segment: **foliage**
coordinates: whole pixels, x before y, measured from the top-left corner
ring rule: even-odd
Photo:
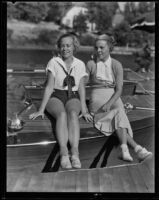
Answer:
[[[87,3],[86,3],[88,10],[88,18],[93,24],[93,21],[96,25],[96,29],[101,32],[103,32],[110,28],[112,25],[112,18],[116,11],[118,7],[118,6],[117,2],[89,2]]]
[[[12,36],[14,31],[11,29],[7,28],[7,41],[11,41],[12,40]]]
[[[43,29],[45,30],[41,30],[38,36],[35,40],[36,43],[38,44],[42,44],[55,45],[58,37],[59,37],[60,32],[58,31],[47,30]]]
[[[87,16],[83,14],[82,13],[81,11],[80,14],[75,17],[73,21],[73,28],[75,32],[79,33],[79,35],[80,35],[85,32],[86,32],[88,27],[87,26],[86,19],[87,21]]]
[[[61,20],[61,19],[67,10],[71,8],[72,7],[72,3],[70,2],[65,3],[63,2],[49,2],[48,5],[49,9],[47,13],[47,15],[45,19],[45,21],[52,21],[58,23],[56,24],[60,24]]]
[[[97,32],[106,32],[111,29],[112,29],[115,35],[118,45],[124,46],[128,44],[131,45],[141,45],[145,39],[145,38],[149,38],[153,43],[155,38],[151,36],[143,31],[138,31],[136,30],[130,31],[129,26],[134,20],[137,17],[149,11],[154,10],[155,6],[155,2],[139,2],[138,5],[133,2],[125,2],[125,9],[122,14],[124,15],[124,22],[123,22],[115,27],[112,27],[112,20],[114,15],[117,11],[119,7],[117,2],[101,2],[93,1],[91,2],[85,2],[85,5],[88,10],[87,15],[81,14],[75,18],[73,27],[75,31],[81,35],[82,43],[87,45],[92,43],[92,37],[87,35],[84,36],[84,33],[87,33],[87,22],[96,24],[96,28]],[[26,21],[35,23],[39,23],[41,21],[51,21],[60,24],[62,18],[66,13],[73,5],[73,2],[17,2],[15,3],[7,2],[7,19],[14,19]],[[50,32],[44,30],[38,35],[38,39],[34,40],[37,42],[44,41],[48,44],[52,41],[52,37]],[[9,29],[7,32],[7,39],[11,41],[13,32]],[[21,37],[19,41],[25,41],[25,37]],[[56,38],[56,35],[53,36]]]
[[[81,34],[80,40],[80,44],[84,46],[94,46],[95,38],[93,35],[89,34],[83,34],[82,36]]]
[[[22,20],[32,22],[37,23],[45,19],[46,16],[49,8],[47,3],[37,2],[32,2],[26,3],[18,2],[13,5],[12,3],[8,3],[7,6],[7,15],[9,18],[13,18]]]
[[[114,35],[118,46],[124,46],[122,45],[126,46],[127,45],[128,37],[129,39],[130,28],[128,24],[128,22],[124,21],[120,24],[118,25],[114,28]]]

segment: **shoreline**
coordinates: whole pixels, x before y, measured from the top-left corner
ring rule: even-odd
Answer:
[[[47,50],[51,50],[50,51],[54,50],[54,47],[50,46],[46,45],[48,46],[42,46],[44,47],[40,46],[29,45],[28,46],[26,45],[25,47],[20,45],[19,46],[7,45],[7,50],[13,50],[11,49],[19,50],[17,49],[22,50],[45,50],[43,51]],[[135,52],[140,51],[140,48],[123,47],[122,47],[114,47],[114,51],[113,49],[112,54],[125,54],[130,55],[134,53]],[[80,46],[79,51],[92,51],[93,49],[93,47],[89,46]]]

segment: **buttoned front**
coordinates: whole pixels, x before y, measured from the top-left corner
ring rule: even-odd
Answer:
[[[101,61],[98,61],[97,64],[97,70],[96,75],[97,79],[104,80],[109,81],[107,82],[111,82],[113,83],[112,67],[112,61],[110,55],[109,57],[105,62]]]
[[[64,90],[68,90],[68,86],[63,87],[63,81],[66,77],[66,73],[64,72],[63,68],[67,71],[66,65],[65,64],[63,60],[59,57],[53,57],[48,63],[46,69],[46,73],[49,71],[47,70],[51,71],[55,80],[54,85],[54,89]],[[87,76],[88,74],[86,73],[85,64],[80,60],[74,57],[73,56],[73,61],[68,72],[72,76],[74,77],[75,81],[75,86],[72,87],[72,91],[77,91],[79,86],[80,80],[83,76]]]

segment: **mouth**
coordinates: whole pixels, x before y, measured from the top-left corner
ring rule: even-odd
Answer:
[[[97,54],[100,56],[102,56],[102,54],[100,53]]]
[[[63,54],[69,54],[71,52],[63,52]]]

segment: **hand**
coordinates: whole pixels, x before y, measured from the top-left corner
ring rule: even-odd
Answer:
[[[93,122],[93,116],[87,112],[86,113],[82,113],[82,114],[84,118],[87,122]]]
[[[33,120],[40,116],[41,116],[43,120],[44,118],[44,112],[40,111],[33,113],[29,115],[29,119],[32,119]]]
[[[111,105],[106,103],[107,104],[103,104],[105,105],[101,108],[103,110],[101,111],[108,112],[109,112],[111,107]]]

